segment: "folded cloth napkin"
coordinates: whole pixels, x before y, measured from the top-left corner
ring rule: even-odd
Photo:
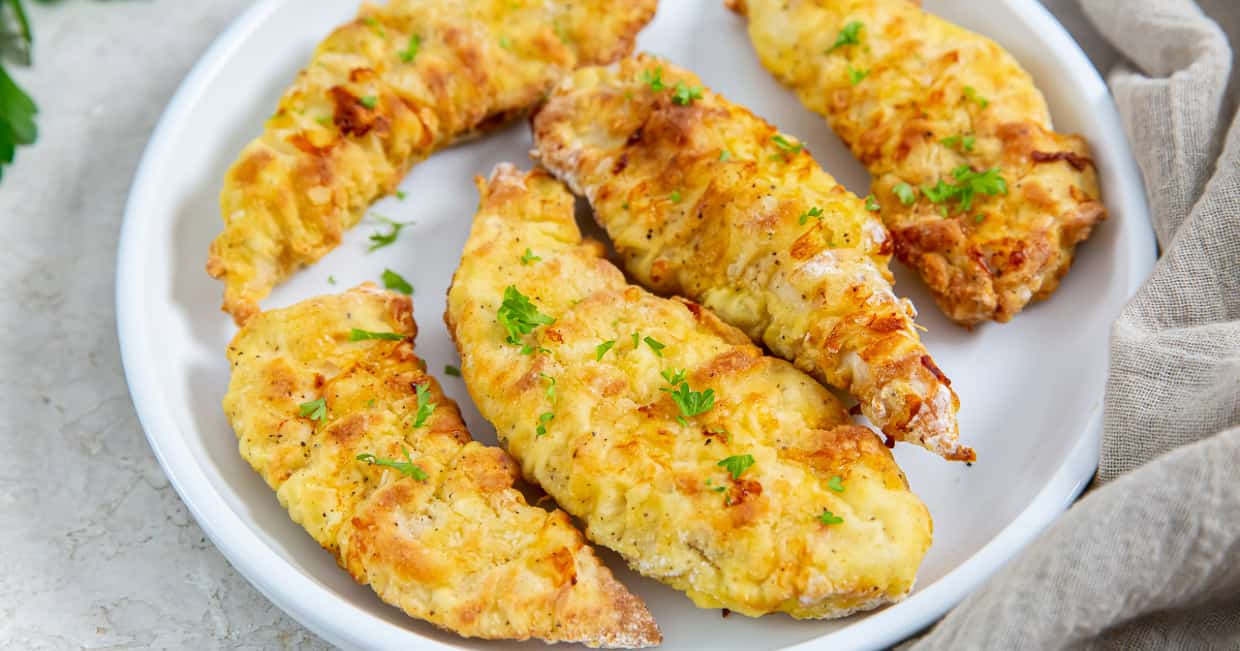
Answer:
[[[988,649],[1240,649],[1240,125],[1230,43],[1240,43],[1240,1],[1203,0],[1204,10],[1188,0],[1079,0],[1088,18],[1128,61],[1110,74],[1110,83],[1148,190],[1154,228],[1163,254],[1149,280],[1123,311],[1112,331],[1102,454],[1095,488],[1023,552],[910,648],[916,651]]]

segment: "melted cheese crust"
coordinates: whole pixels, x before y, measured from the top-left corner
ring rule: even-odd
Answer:
[[[469,637],[582,642],[591,646],[636,647],[656,645],[662,638],[644,605],[613,578],[563,512],[531,507],[512,486],[518,469],[504,451],[472,441],[455,406],[413,353],[414,325],[409,297],[379,291],[368,284],[340,295],[320,297],[257,315],[236,335],[227,352],[234,372],[223,407],[239,438],[241,454],[270,485],[289,514],[359,582],[370,585],[382,599],[412,616]],[[357,460],[361,453],[406,463],[404,452],[428,475],[422,482],[395,469]],[[435,408],[420,427],[415,427],[418,385],[426,389]],[[402,340],[349,341],[352,328],[404,335]],[[299,404],[325,398],[326,417],[317,421],[300,415]]]
[[[258,311],[258,302],[299,267],[315,262],[339,244],[343,232],[357,223],[373,200],[393,192],[410,167],[440,148],[507,121],[534,106],[560,77],[578,65],[611,61],[630,51],[635,35],[653,16],[657,0],[634,0],[619,6],[605,0],[393,0],[385,6],[365,5],[355,20],[339,28],[318,46],[312,60],[286,92],[262,135],[248,145],[226,176],[220,199],[225,229],[211,245],[207,272],[225,282],[224,308],[240,324]]]
[[[684,591],[700,608],[727,608],[751,616],[783,611],[799,618],[836,617],[902,599],[912,587],[917,569],[931,541],[931,520],[888,451],[870,430],[851,424],[845,411],[825,388],[787,362],[763,355],[742,332],[725,324],[703,307],[681,299],[662,299],[626,282],[619,270],[603,258],[599,244],[584,241],[574,220],[573,197],[545,172],[524,173],[502,164],[488,183],[479,179],[482,202],[449,294],[447,321],[462,357],[462,374],[478,407],[526,473],[583,523],[591,540],[618,551],[637,571]],[[532,353],[510,343],[497,315],[506,287],[513,285],[555,322],[522,337]],[[693,392],[715,391],[713,407],[684,421],[661,373],[682,369]],[[756,462],[735,479],[719,464],[723,459],[750,454]],[[819,522],[824,509],[843,519],[838,525]],[[834,476],[843,483],[841,493],[830,488]],[[522,263],[526,249],[541,260]],[[615,342],[600,355],[599,344]]]
[[[687,105],[675,101],[675,85],[702,86],[696,75],[644,54],[612,68],[585,67],[564,80],[534,119],[536,158],[590,200],[599,223],[606,228],[632,275],[655,292],[690,296],[822,381],[852,393],[867,416],[893,438],[917,443],[949,459],[972,461],[974,452],[958,443],[958,396],[918,339],[912,304],[895,296],[888,264],[894,247],[878,216],[819,167],[810,155],[766,122],[709,90]],[[657,76],[665,88],[656,90],[650,80]]]
[[[731,6],[749,17],[749,34],[764,65],[797,94],[808,108],[827,117],[829,124],[874,176],[873,190],[895,239],[895,255],[920,273],[948,317],[966,326],[989,320],[1008,321],[1031,301],[1049,298],[1071,265],[1075,248],[1106,215],[1089,149],[1081,136],[1054,133],[1044,98],[1012,56],[992,41],[940,19],[907,0],[730,0]],[[1008,187],[1007,194],[978,195],[969,211],[951,210],[946,218],[920,188],[955,182],[954,170],[964,165],[979,173],[998,168]],[[857,43],[833,47],[847,24],[861,23]],[[904,206],[894,190],[903,183],[915,188],[915,202]]]

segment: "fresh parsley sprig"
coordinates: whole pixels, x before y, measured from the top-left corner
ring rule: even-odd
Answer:
[[[429,389],[427,387],[428,382],[415,385],[415,389],[417,404],[417,409],[413,426],[415,429],[423,426],[433,413],[438,403],[430,401]]]
[[[522,337],[529,334],[540,325],[549,325],[554,323],[555,319],[540,312],[532,302],[513,285],[509,285],[505,290],[503,300],[497,312],[497,320],[505,329],[507,333],[506,342],[515,345],[520,345]]]
[[[744,455],[730,456],[720,461],[715,465],[725,468],[730,474],[733,480],[738,479],[743,473],[755,464],[755,460],[753,456],[749,454]]]
[[[715,399],[715,392],[710,388],[700,392],[692,390],[686,378],[686,373],[683,369],[679,370],[666,369],[660,373],[666,381],[671,384],[672,388],[664,387],[659,390],[670,394],[681,413],[676,419],[683,425],[687,425],[687,419],[704,413],[713,407]]]
[[[404,463],[393,459],[387,459],[379,458],[374,455],[369,453],[359,454],[356,458],[356,460],[365,462],[371,465],[376,465],[394,468],[401,473],[418,481],[426,481],[428,477],[427,473],[417,465],[413,463],[410,455],[408,449],[402,446],[402,451],[406,460]]]
[[[864,23],[860,21],[850,21],[841,29],[834,44],[825,53],[830,53],[839,48],[851,45],[859,45],[861,42],[860,37],[860,33],[864,26]]]

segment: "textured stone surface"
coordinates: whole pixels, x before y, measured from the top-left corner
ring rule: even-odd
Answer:
[[[208,44],[247,3],[242,0],[98,2],[77,1],[32,8],[37,41],[37,68],[17,75],[39,104],[41,137],[36,147],[21,150],[0,184],[0,219],[6,239],[0,259],[0,329],[7,345],[0,347],[2,431],[0,435],[0,649],[107,649],[158,648],[223,649],[324,648],[328,646],[270,604],[233,570],[203,535],[159,469],[134,414],[123,377],[115,331],[113,278],[116,246],[124,202],[140,153],[172,92]],[[1100,63],[1109,64],[1112,55],[1097,41],[1070,0],[1050,0]]]

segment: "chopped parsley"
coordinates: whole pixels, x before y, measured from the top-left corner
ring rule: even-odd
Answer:
[[[507,49],[511,49],[511,42],[507,36],[502,36],[499,40],[499,44],[501,48]]]
[[[965,98],[976,103],[981,109],[985,109],[988,107],[989,101],[985,98],[977,94],[976,90],[971,86],[965,86],[963,90]]]
[[[542,373],[539,374],[541,378],[549,382],[549,383],[545,391],[545,396],[553,403],[557,400],[556,385],[556,378]]]
[[[711,491],[716,492],[724,492],[728,488],[723,485],[713,485],[713,480],[709,478],[706,481],[706,488]]]
[[[837,493],[843,493],[845,489],[842,482],[842,477],[838,476],[832,476],[828,482],[828,488]]]
[[[649,336],[643,337],[643,340],[652,350],[657,357],[663,357],[662,351],[666,346],[666,345]]]
[[[371,16],[367,16],[363,20],[365,24],[374,30],[375,33],[382,38],[386,38],[386,32],[383,27],[378,21],[378,20]]]
[[[713,407],[715,396],[713,389],[707,389],[703,392],[692,391],[688,383],[682,376],[681,381],[674,389],[663,388],[659,390],[669,393],[682,414],[677,419],[682,425],[687,423],[685,419],[704,413]]]
[[[847,71],[851,85],[857,85],[867,77],[868,77],[871,71],[870,69],[863,70],[855,69],[849,64]]]
[[[360,102],[365,108],[369,109],[373,109],[377,106],[378,100],[377,96],[372,95],[368,95],[360,98]]]
[[[326,402],[325,397],[321,397],[316,400],[302,403],[299,406],[299,413],[301,417],[307,417],[314,421],[324,421],[326,417]]]
[[[428,479],[427,473],[417,465],[413,463],[408,451],[403,445],[402,450],[406,460],[405,462],[400,462],[396,460],[377,458],[375,455],[367,453],[358,455],[356,459],[367,463],[371,465],[377,465],[389,467],[397,470],[401,473],[418,481],[424,481]]]
[[[801,152],[804,146],[803,144],[791,142],[781,134],[777,134],[771,138],[771,139],[778,148],[791,155],[795,155]]]
[[[635,331],[632,335],[633,345],[636,350],[640,345],[640,333]]]
[[[730,474],[733,479],[739,479],[742,474],[748,469],[754,465],[755,461],[752,455],[747,454],[743,455],[726,457],[715,465],[725,468]]]
[[[694,100],[702,98],[703,88],[699,86],[690,87],[682,81],[678,81],[674,87],[673,100],[674,103],[682,106],[689,106]]]
[[[941,179],[933,186],[922,186],[921,191],[932,203],[945,204],[953,200],[957,201],[961,211],[970,211],[975,195],[980,194],[992,196],[1000,194],[1007,194],[1008,190],[1006,182],[1000,174],[999,167],[982,172],[976,172],[966,164],[953,169],[953,175],[958,182],[954,184],[946,183]]]
[[[336,285],[336,281],[333,275],[329,275],[327,281],[330,285]]]
[[[385,269],[382,275],[382,280],[386,289],[394,290],[406,295],[412,295],[414,291],[413,286],[399,274],[389,269]]]
[[[528,334],[541,325],[548,325],[554,323],[555,319],[540,312],[534,304],[514,286],[510,285],[505,290],[502,303],[497,312],[497,318],[508,334],[506,341],[514,345],[520,344],[520,337]]]
[[[417,410],[413,426],[415,429],[423,426],[432,414],[437,406],[435,402],[430,402],[427,383],[415,385],[416,398],[417,402]]]
[[[825,52],[829,53],[841,47],[860,44],[860,32],[864,25],[861,21],[850,21],[840,31],[834,44]]]
[[[539,415],[539,423],[536,428],[536,436],[540,437],[546,434],[547,432],[546,424],[554,419],[554,413],[550,412],[545,412]]]
[[[387,233],[376,232],[370,235],[369,239],[372,243],[368,251],[373,251],[391,244],[396,241],[402,229],[406,226],[411,225],[411,222],[397,222],[377,214],[373,214],[377,219],[390,226],[391,230]]]
[[[540,261],[542,258],[533,254],[531,249],[527,247],[524,253],[520,259],[523,266],[524,265],[528,265],[534,262]]]
[[[916,202],[915,192],[914,188],[907,183],[902,182],[893,187],[893,192],[904,206],[909,206]]]
[[[682,198],[681,192],[678,190],[674,191],[668,195],[668,199],[673,203],[679,203]]]
[[[318,124],[326,126],[333,122],[333,117],[329,115],[324,115],[314,119]]]
[[[721,151],[718,160],[721,161],[726,161],[730,159],[732,155],[730,151],[726,149]]]
[[[389,332],[380,332],[368,331],[356,328],[352,328],[350,333],[349,340],[354,342],[368,340],[388,340],[397,341],[405,339],[405,336],[397,333]]]
[[[662,77],[663,68],[659,66],[652,71],[648,70],[643,70],[640,76],[640,80],[644,83],[650,86],[653,91],[663,91],[666,87]]]
[[[813,207],[800,215],[798,222],[801,225],[806,224],[811,217],[821,220],[824,214],[823,210],[819,207]]]
[[[415,59],[419,50],[421,41],[420,36],[415,34],[411,36],[406,48],[398,53],[400,60],[405,63],[412,63]]]
[[[973,151],[976,137],[972,135],[954,135],[940,140],[941,144],[951,149],[961,148],[964,152],[969,152]]]
[[[842,518],[835,515],[828,509],[824,509],[822,513],[817,518],[818,521],[825,525],[839,524],[843,522]]]
[[[395,194],[396,198],[401,201],[405,200],[407,196],[407,194],[403,191],[398,190]]]
[[[668,384],[674,386],[673,387],[686,381],[686,369],[665,369],[659,373],[668,383]]]
[[[611,348],[616,344],[616,340],[609,340],[599,344],[596,348],[596,361],[600,361]]]
[[[874,194],[870,194],[865,197],[865,206],[866,210],[873,212],[880,211],[881,207],[876,198]]]
[[[978,214],[974,216],[973,221],[978,224],[982,223],[985,219],[985,215],[983,214]]]
[[[447,375],[457,377],[461,377],[461,372],[459,368],[455,366],[451,365],[445,365],[443,371]]]

